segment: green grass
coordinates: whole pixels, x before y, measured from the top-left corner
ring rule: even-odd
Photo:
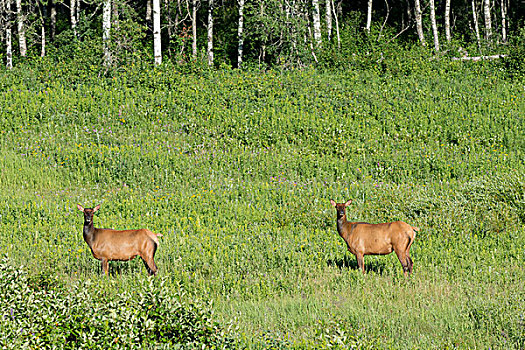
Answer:
[[[51,272],[67,285],[88,278],[114,292],[120,288],[133,290],[135,280],[147,278],[141,261],[110,262],[111,278],[99,278],[99,266],[81,237],[82,217],[75,204],[102,206],[94,225],[120,229],[144,227],[164,235],[155,260],[169,288],[179,284],[197,299],[213,300],[217,319],[225,323],[234,320],[234,337],[247,348],[320,348],[341,345],[369,348],[523,348],[525,344],[525,293],[523,289],[525,252],[524,84],[495,75],[489,77],[456,67],[438,76],[383,77],[368,72],[324,73],[309,71],[253,73],[224,71],[186,75],[171,71],[153,70],[72,84],[55,72],[3,73],[0,100],[0,252],[7,252],[15,264],[24,264],[35,274]],[[350,220],[376,222],[402,220],[421,228],[412,249],[414,275],[405,279],[396,256],[364,257],[368,275],[362,276],[335,229],[335,213],[328,200],[355,200],[348,210]]]

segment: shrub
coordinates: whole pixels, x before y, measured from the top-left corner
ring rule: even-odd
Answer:
[[[166,279],[145,279],[140,281],[133,292],[125,291],[116,295],[111,295],[98,285],[88,281],[76,283],[68,289],[52,282],[53,278],[46,275],[32,277],[22,268],[15,268],[5,256],[0,265],[0,343],[3,348],[42,347],[107,349],[108,348],[127,348],[165,344],[171,346],[186,348],[229,348],[233,344],[226,329],[213,320],[213,314],[210,303],[190,300],[181,288],[177,290],[168,290],[165,285]]]

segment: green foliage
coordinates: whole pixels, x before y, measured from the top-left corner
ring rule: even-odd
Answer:
[[[23,269],[14,267],[7,258],[3,258],[0,268],[0,330],[2,347],[15,349],[25,347],[54,347],[71,349],[86,348],[108,349],[129,348],[145,346],[159,346],[163,344],[185,348],[230,348],[232,343],[225,329],[213,320],[210,304],[189,300],[182,289],[167,288],[165,279],[152,279],[138,281],[132,291],[123,291],[113,294],[89,280],[72,284],[66,288],[49,283],[49,276],[32,277]]]
[[[521,79],[525,78],[525,28],[522,28],[516,36],[512,38],[511,43],[511,49],[509,55],[504,59],[506,70],[510,77],[515,78]]]
[[[80,307],[105,311],[89,314],[70,304],[61,304],[70,319],[73,311],[87,319],[85,329],[75,322],[75,334],[90,331],[105,342],[112,341],[101,330],[110,314],[107,304],[121,311],[106,322],[124,318],[136,321],[127,303],[143,318],[157,320],[160,316],[167,327],[155,331],[133,322],[133,331],[114,326],[121,332],[139,337],[138,346],[177,332],[172,310],[183,290],[198,300],[213,299],[214,317],[201,315],[213,307],[205,303],[193,310],[189,296],[178,312],[195,311],[185,320],[206,319],[226,324],[236,319],[235,346],[250,348],[335,348],[343,342],[366,348],[523,348],[524,281],[523,262],[525,235],[523,216],[523,112],[525,108],[521,82],[493,73],[491,65],[459,65],[423,59],[420,68],[390,59],[382,69],[326,71],[307,69],[245,71],[165,64],[155,68],[141,61],[104,75],[87,67],[76,67],[78,76],[72,76],[68,66],[39,64],[0,73],[0,251],[9,252],[14,265],[25,264],[32,272],[25,283],[32,286],[31,294],[15,294],[21,303],[43,291],[60,301],[78,294],[88,301],[77,300]],[[355,200],[348,210],[350,220],[376,222],[402,220],[421,228],[412,249],[414,276],[405,279],[395,255],[364,258],[368,275],[362,276],[335,229],[335,213],[327,200]],[[75,204],[102,205],[94,225],[119,229],[144,227],[163,234],[156,257],[159,277],[144,283],[146,273],[140,259],[110,263],[111,277],[98,279],[99,267],[81,236],[82,217]],[[38,327],[60,341],[59,334],[49,330],[35,308],[28,309]],[[220,342],[230,340],[227,328],[217,326]],[[55,314],[64,330],[69,323]],[[144,304],[131,297],[140,293]],[[9,319],[10,309],[1,309]]]

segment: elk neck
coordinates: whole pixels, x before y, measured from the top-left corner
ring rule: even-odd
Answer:
[[[91,242],[93,241],[94,237],[95,230],[94,226],[93,221],[89,222],[89,223],[85,221],[84,223],[83,230],[83,236],[86,242],[91,246]]]
[[[338,217],[337,220],[337,228],[338,232],[342,237],[343,233],[343,228],[346,223],[347,223],[346,214],[343,215]]]

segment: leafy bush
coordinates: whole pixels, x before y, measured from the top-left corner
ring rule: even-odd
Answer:
[[[512,45],[509,56],[505,58],[506,72],[512,77],[525,77],[525,28],[521,28],[520,32],[512,41]]]
[[[52,282],[53,278],[47,275],[32,277],[22,268],[15,268],[5,256],[0,264],[0,343],[3,348],[41,347],[78,348],[129,348],[143,345],[164,344],[186,348],[230,348],[232,343],[227,330],[213,320],[213,313],[209,303],[188,300],[183,290],[168,290],[165,285],[166,279],[149,279],[140,281],[133,292],[125,291],[116,295],[110,295],[102,288],[88,281],[73,284],[69,290]]]

